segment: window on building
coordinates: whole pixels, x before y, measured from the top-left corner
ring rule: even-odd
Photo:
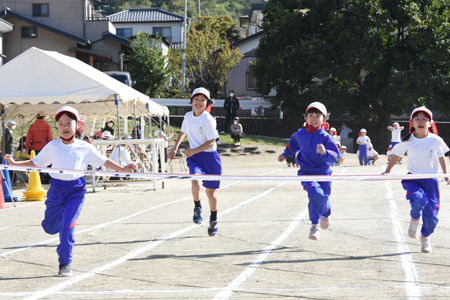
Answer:
[[[116,29],[116,35],[126,38],[126,37],[133,36],[133,32],[132,28],[118,28],[120,29]]]
[[[35,26],[30,26],[26,27],[22,27],[22,38],[37,38],[37,27]]]
[[[33,4],[33,17],[48,17],[49,15],[49,4]]]
[[[171,27],[154,27],[153,30],[153,35],[161,37],[165,37],[171,41],[172,41],[171,31]]]
[[[255,89],[256,87],[256,78],[249,72],[246,73],[247,77],[246,75],[246,85],[248,90],[251,89]]]

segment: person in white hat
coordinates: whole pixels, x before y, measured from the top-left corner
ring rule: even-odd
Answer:
[[[4,155],[8,154],[9,155],[13,155],[15,149],[14,144],[13,131],[16,127],[16,122],[11,120],[7,122],[7,127],[5,128],[5,132],[1,143],[3,148],[2,147],[2,151]]]
[[[217,145],[215,141],[219,136],[216,130],[216,120],[204,109],[211,105],[210,92],[206,89],[201,87],[194,90],[190,100],[194,110],[185,114],[182,124],[181,130],[172,150],[167,155],[169,159],[174,159],[180,144],[187,133],[190,148],[184,152],[189,170],[191,174],[222,175],[222,169],[221,160],[217,151]],[[202,180],[192,180],[192,192],[194,203],[194,212],[193,221],[197,224],[201,224],[203,220],[202,213],[202,207],[200,199],[201,183],[206,189],[206,194],[208,198],[211,213],[209,221],[208,234],[212,236],[216,235],[218,231],[218,221],[217,217],[218,205],[217,191],[220,187],[220,181]]]
[[[393,155],[386,170],[383,174],[389,174],[396,163],[405,152],[408,152],[407,170],[409,174],[438,174],[440,166],[444,174],[448,173],[445,153],[450,150],[442,138],[438,136],[438,132],[433,120],[433,114],[427,107],[420,107],[413,110],[410,119],[410,133],[403,138],[402,142],[394,146],[392,150]],[[421,230],[421,250],[424,254],[432,252],[430,240],[430,236],[434,231],[439,220],[438,215],[440,205],[439,178],[429,178],[427,179],[416,179],[402,180],[402,186],[407,191],[406,195],[406,199],[410,201],[411,209],[410,213],[411,219],[408,234],[411,238],[417,238],[418,231],[421,217],[423,222]],[[448,185],[450,181],[448,177],[444,178]]]
[[[340,154],[337,147],[329,133],[324,129],[324,125],[328,116],[327,108],[321,102],[313,102],[307,107],[305,117],[306,125],[292,135],[283,153],[278,156],[278,161],[283,162],[287,157],[294,156],[297,152],[297,162],[300,168],[297,175],[332,175],[331,166],[338,161]],[[329,228],[331,210],[329,201],[329,197],[331,192],[331,181],[323,182],[314,181],[312,182],[302,182],[302,186],[308,194],[309,202],[308,206],[309,212],[309,217],[312,224],[310,229],[309,238],[315,240],[319,240],[319,221],[320,223],[320,228],[325,229]]]
[[[77,170],[86,170],[88,165],[96,167],[103,165],[116,171],[131,172],[136,168],[136,164],[131,163],[124,168],[101,154],[90,144],[75,138],[78,123],[80,119],[77,110],[69,106],[65,106],[56,112],[55,119],[60,138],[47,144],[35,158],[31,160],[15,162],[9,154],[4,158],[12,165],[46,168],[50,164],[53,168]],[[52,234],[59,233],[60,241],[57,251],[59,258],[59,276],[71,276],[72,272],[70,267],[73,257],[74,235],[74,228],[85,199],[86,187],[86,181],[82,174],[52,173],[51,186],[47,193],[45,217],[41,224],[45,232]]]
[[[36,155],[43,149],[45,145],[53,140],[53,135],[52,130],[49,124],[45,120],[45,111],[39,111],[36,116],[36,120],[30,127],[27,133],[25,144],[25,149],[29,154],[33,149]]]
[[[329,133],[333,139],[335,143],[339,147],[341,143],[340,142],[341,140],[339,135],[337,135],[337,131],[336,128],[332,127],[329,129]]]
[[[397,122],[394,122],[392,126],[387,126],[387,129],[391,131],[392,132],[391,143],[391,148],[392,148],[397,144],[401,142],[401,132],[404,128],[403,126],[399,126],[401,125]],[[400,165],[402,161],[402,158],[400,158],[400,160],[398,162]]]
[[[344,145],[343,145],[339,148],[340,154],[340,156],[338,160],[335,164],[336,166],[340,166],[344,161],[346,159],[346,155],[347,147]]]
[[[358,138],[356,142],[359,146],[359,154],[358,158],[359,158],[360,165],[369,165],[370,163],[368,159],[368,151],[367,146],[371,141],[369,137],[367,135],[367,130],[363,128],[363,129],[360,130],[360,133]]]

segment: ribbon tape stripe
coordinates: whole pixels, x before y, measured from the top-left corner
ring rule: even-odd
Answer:
[[[442,178],[449,177],[449,174],[423,174],[383,175],[379,174],[373,175],[318,175],[299,176],[295,175],[287,176],[273,176],[237,175],[200,175],[194,174],[190,175],[182,174],[141,173],[133,172],[132,173],[89,170],[75,170],[50,168],[26,167],[6,165],[0,164],[0,170],[10,170],[28,172],[59,173],[60,174],[79,174],[89,176],[105,176],[124,177],[141,179],[145,178],[150,179],[158,178],[165,179],[177,179],[200,180],[213,180],[262,181],[379,181],[392,180],[415,179]]]

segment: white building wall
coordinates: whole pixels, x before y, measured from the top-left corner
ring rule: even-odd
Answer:
[[[153,27],[171,27],[171,33],[172,37],[171,42],[175,43],[176,42],[182,42],[182,34],[183,30],[182,23],[176,23],[163,22],[159,23],[113,23],[116,29],[127,28],[132,28],[132,34],[135,35],[139,31],[143,31],[150,34],[153,34]]]

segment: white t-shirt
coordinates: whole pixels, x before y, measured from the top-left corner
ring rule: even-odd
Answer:
[[[366,135],[367,136],[359,136],[357,140],[357,144],[359,141],[359,143],[366,144],[371,142],[370,138]]]
[[[331,136],[335,144],[340,144],[339,137],[338,135],[333,135]]]
[[[346,127],[345,127],[343,128],[342,128],[339,134],[341,138],[348,138],[348,135],[353,132],[350,128]]]
[[[397,143],[401,142],[401,133],[402,129],[400,127],[396,129],[394,127],[390,126],[389,128],[392,129],[392,136],[391,141],[394,142],[399,142]]]
[[[130,151],[127,149],[126,149],[124,145],[118,145],[112,152],[109,157],[109,158],[123,167],[124,167],[131,163],[132,162],[131,159]],[[108,168],[105,170],[109,171],[113,171],[114,170]],[[119,163],[119,157],[121,154],[121,163]]]
[[[61,139],[57,139],[50,142],[46,145],[36,157],[32,160],[35,165],[39,167],[46,167],[52,163],[52,168],[68,169],[77,170],[86,170],[88,165],[92,165],[94,167],[98,167],[102,165],[107,161],[107,157],[98,152],[94,146],[84,141],[77,139],[71,144],[64,144]],[[80,174],[66,174],[52,173],[50,176],[57,179],[69,181],[84,176]]]
[[[439,165],[439,158],[443,157],[445,153],[449,151],[449,147],[445,143],[442,138],[429,132],[425,138],[419,139],[412,134],[408,141],[401,142],[393,147],[392,151],[393,155],[402,156],[407,150],[408,156],[407,168],[410,173],[417,174],[434,174],[438,173]]]
[[[344,153],[340,153],[340,157],[344,159],[346,159],[346,154],[347,154],[345,151]],[[358,149],[358,151],[359,151],[359,150]]]
[[[372,157],[378,155],[378,152],[376,151],[372,148],[372,150],[368,150],[367,155],[368,153],[368,157]]]
[[[187,135],[191,150],[199,147],[209,140],[214,140],[219,137],[216,131],[216,122],[212,116],[208,112],[204,111],[200,116],[194,116],[193,111],[192,111],[185,114],[183,122],[182,121],[181,131],[187,133]],[[216,150],[217,146],[214,141],[214,145],[210,148],[203,152],[212,152]]]

